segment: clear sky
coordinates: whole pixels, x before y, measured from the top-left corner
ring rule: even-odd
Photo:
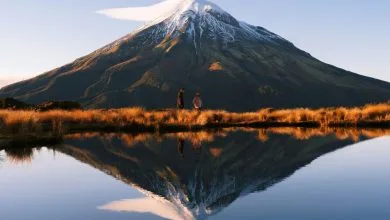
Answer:
[[[386,0],[368,1],[364,0],[255,0],[212,0],[217,4],[237,18],[254,25],[262,26],[293,42],[296,46],[308,52],[320,60],[354,72],[388,81],[390,80],[390,1]],[[7,83],[37,75],[70,62],[99,48],[134,30],[141,22],[117,20],[95,13],[101,9],[121,7],[144,6],[160,2],[160,0],[52,0],[0,0],[0,52],[0,86]]]

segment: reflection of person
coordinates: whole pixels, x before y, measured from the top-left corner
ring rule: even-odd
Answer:
[[[194,109],[199,110],[201,110],[203,107],[203,102],[200,96],[200,94],[201,93],[197,92],[193,100],[193,105]]]
[[[202,142],[198,140],[194,140],[193,142],[192,140],[192,148],[195,150],[200,150],[202,146]]]
[[[184,109],[184,95],[185,89],[183,88],[182,87],[179,91],[179,92],[177,96],[177,108],[180,109]]]
[[[181,157],[184,158],[184,139],[178,138],[178,151]]]
[[[191,140],[193,152],[194,150],[196,153],[196,157],[195,155],[196,161],[196,163],[199,163],[201,161],[202,155],[201,157],[202,153],[202,141],[198,139],[195,139]]]

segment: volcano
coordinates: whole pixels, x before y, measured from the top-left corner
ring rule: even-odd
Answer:
[[[32,104],[50,100],[67,100],[80,102],[85,108],[113,108],[133,106],[141,106],[147,108],[169,108],[175,105],[177,91],[182,87],[186,88],[186,100],[188,104],[194,93],[199,91],[207,108],[240,111],[256,110],[262,107],[313,107],[362,105],[371,102],[380,102],[390,100],[390,83],[359,75],[322,62],[296,47],[289,41],[261,27],[251,25],[236,19],[231,15],[213,3],[201,0],[183,0],[172,12],[112,43],[94,52],[71,63],[31,79],[8,86],[0,90],[0,97],[13,97]]]
[[[55,149],[105,173],[137,189],[147,197],[161,202],[162,208],[167,202],[181,215],[180,219],[205,219],[217,215],[241,198],[253,193],[264,193],[272,187],[286,180],[303,167],[307,166],[320,157],[336,150],[341,149],[353,143],[351,140],[338,140],[334,135],[306,140],[299,140],[293,137],[282,135],[270,135],[266,143],[256,139],[256,134],[251,132],[234,131],[227,136],[204,132],[198,133],[185,133],[171,134],[167,137],[133,137],[129,135],[118,135],[112,134],[105,137],[100,134],[85,136],[81,136],[66,140],[63,145],[58,145]],[[213,153],[215,149],[219,149],[218,153]],[[122,204],[122,211],[126,204]],[[182,145],[178,144],[182,139]]]

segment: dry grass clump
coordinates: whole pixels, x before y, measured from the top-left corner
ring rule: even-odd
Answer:
[[[79,133],[69,134],[64,136],[64,140],[85,140],[95,138],[106,140],[110,140],[119,139],[125,147],[132,147],[137,144],[144,143],[150,141],[154,141],[161,142],[165,139],[169,139],[182,140],[188,141],[194,145],[211,142],[215,140],[215,138],[220,137],[225,137],[231,132],[236,130],[231,129],[231,130],[202,131],[190,132],[182,132],[161,134],[155,133],[101,133],[95,132]]]
[[[275,110],[267,109],[259,111],[260,121],[264,122],[269,121],[290,123],[309,122],[315,122],[319,123],[323,126],[327,126],[331,124],[340,123],[357,123],[367,121],[390,121],[390,104],[386,103],[381,104],[372,104],[361,107],[349,108],[342,107],[338,108],[329,108],[313,109],[301,108],[295,109]]]
[[[171,128],[189,129],[206,127],[249,126],[265,126],[269,127],[278,126],[299,126],[303,123],[309,123],[313,126],[319,127],[336,126],[363,126],[368,123],[380,123],[384,126],[388,126],[390,122],[390,104],[385,104],[367,105],[362,107],[348,108],[332,108],[310,109],[305,108],[276,110],[272,109],[263,109],[256,112],[239,113],[229,112],[221,110],[207,110],[200,112],[198,111],[186,110],[147,111],[142,108],[130,108],[106,110],[81,110],[67,111],[57,110],[45,112],[25,111],[18,111],[0,110],[0,128],[11,133],[21,133],[51,131],[58,134],[66,133],[69,130],[75,130],[80,129],[84,130],[115,129],[139,130],[146,129],[150,131],[156,131]]]
[[[308,140],[314,137],[325,137],[330,135],[334,135],[338,140],[348,140],[359,141],[362,137],[369,138],[375,138],[390,135],[390,129],[370,128],[340,128],[334,127],[304,128],[282,127],[276,127],[278,128],[256,129],[252,129],[252,132],[258,132],[258,139],[264,142],[268,141],[270,138],[269,136],[274,134],[281,135],[286,135],[291,136],[298,140]]]
[[[6,152],[8,162],[11,164],[16,164],[14,165],[23,164],[31,164],[34,154],[34,149],[30,148],[8,148],[10,149],[5,149],[5,154]]]
[[[107,140],[119,139],[122,143],[125,146],[130,148],[131,147],[137,144],[146,142],[153,139],[157,140],[157,136],[155,134],[151,133],[139,133],[135,134],[127,133],[104,133],[92,132],[89,132],[85,133],[81,133],[69,134],[64,136],[64,139],[69,140],[84,140],[96,138]]]
[[[67,135],[63,136],[65,140],[82,140],[96,138],[113,141],[112,140],[117,139],[121,140],[122,144],[127,147],[131,147],[137,144],[153,141],[162,142],[167,139],[176,140],[180,140],[189,142],[194,146],[202,145],[204,143],[211,143],[217,139],[215,138],[224,138],[235,132],[243,132],[252,133],[257,136],[257,139],[263,142],[266,142],[271,139],[273,135],[283,135],[290,136],[298,140],[309,140],[315,137],[322,137],[333,136],[339,140],[350,140],[359,141],[362,137],[367,138],[375,138],[390,135],[390,129],[376,128],[349,128],[329,127],[307,128],[283,127],[259,128],[247,128],[243,127],[241,128],[226,128],[215,130],[207,130],[192,132],[182,132],[161,134],[155,133],[140,133],[136,134],[128,133],[80,133]]]

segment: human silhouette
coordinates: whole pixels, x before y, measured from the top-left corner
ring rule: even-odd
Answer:
[[[198,110],[202,110],[203,106],[203,102],[200,96],[200,94],[201,93],[197,92],[193,100],[193,105],[194,109]]]
[[[185,89],[183,88],[182,87],[179,91],[179,92],[177,96],[177,108],[180,109],[184,109],[184,97]]]
[[[184,139],[180,138],[177,139],[178,144],[177,148],[178,148],[179,155],[183,158],[184,158],[184,141],[185,143]]]
[[[202,141],[198,140],[196,140],[196,139],[192,141],[192,149],[197,151],[201,149],[202,147]]]

